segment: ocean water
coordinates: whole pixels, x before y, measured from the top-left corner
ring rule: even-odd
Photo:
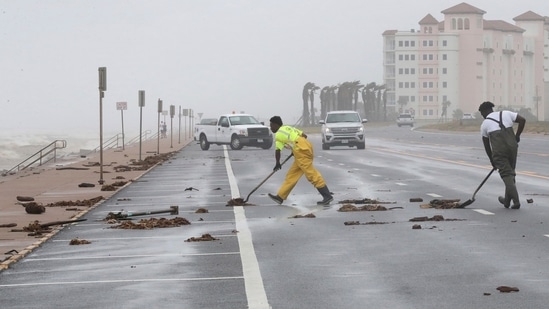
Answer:
[[[53,142],[58,141],[57,145],[67,145],[62,149],[57,149],[56,163],[63,162],[74,161],[82,155],[88,154],[99,147],[100,143],[100,139],[99,134],[91,133],[73,133],[69,134],[63,133],[18,133],[0,132],[0,171],[4,172],[11,169]],[[105,133],[103,136],[104,148],[122,147],[122,141],[121,134],[113,133]],[[134,136],[125,136],[124,143],[127,144]],[[106,141],[112,141],[109,147],[104,146]]]

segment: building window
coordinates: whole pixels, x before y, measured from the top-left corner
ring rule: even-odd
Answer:
[[[415,102],[415,96],[410,96],[410,102]]]
[[[409,82],[405,82],[405,83],[404,87],[407,88],[409,88]]]
[[[410,59],[413,61],[415,61],[415,55],[410,55]]]
[[[447,88],[447,82],[442,82],[442,86],[443,88]]]
[[[443,40],[442,42],[442,46],[445,47],[447,46],[447,40]]]
[[[457,22],[458,22],[458,30],[463,30],[463,19],[461,18],[459,18]]]
[[[411,88],[417,88],[415,86],[415,82],[411,82]]]
[[[447,74],[447,68],[443,68],[442,70],[442,74]]]
[[[399,55],[399,60],[402,61],[403,59],[403,55]]]
[[[427,73],[427,68],[423,68],[422,72],[423,70],[422,74],[426,75]]]
[[[442,56],[442,60],[447,60],[447,54],[443,54]]]
[[[409,45],[409,41],[405,41],[405,47],[408,47]]]
[[[432,60],[430,61],[434,60],[434,58],[433,54],[429,54],[429,60]]]
[[[456,20],[455,18],[452,18],[452,30],[456,30],[457,29]]]
[[[429,46],[433,46],[433,40],[429,40]]]
[[[408,61],[409,59],[409,55],[405,55],[404,60]]]
[[[411,47],[415,47],[415,41],[411,41],[411,43],[410,41]]]
[[[403,68],[399,68],[399,75],[402,75],[403,73]]]
[[[399,82],[399,88],[403,88],[403,82]]]
[[[464,26],[465,30],[469,30],[470,28],[470,23],[468,18],[465,18],[464,21]]]
[[[423,54],[423,60],[427,60],[427,54]]]
[[[410,74],[414,75],[415,73],[416,75],[416,69],[412,68],[410,70]]]
[[[403,41],[399,41],[399,47],[403,47]]]

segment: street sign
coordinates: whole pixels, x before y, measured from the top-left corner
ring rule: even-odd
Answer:
[[[145,105],[145,91],[143,90],[139,90],[138,95],[139,100],[138,105],[140,107],[144,107]]]
[[[127,110],[127,102],[116,102],[117,111],[118,110]]]

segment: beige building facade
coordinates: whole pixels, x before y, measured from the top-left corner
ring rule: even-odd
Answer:
[[[480,103],[484,101],[491,101],[497,106],[509,107],[517,111],[524,107],[541,121],[549,120],[549,18],[530,11],[518,15],[513,19],[514,24],[500,20],[487,20],[483,17],[486,12],[467,3],[462,3],[442,11],[443,17],[441,21],[429,14],[419,21],[419,29],[413,29],[408,31],[388,30],[383,33],[384,82],[387,88],[387,107],[394,107],[396,112],[408,112],[414,114],[415,118],[429,120],[451,119],[455,110],[460,109],[464,113],[475,113]]]

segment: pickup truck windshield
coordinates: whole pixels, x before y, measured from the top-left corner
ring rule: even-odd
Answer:
[[[350,122],[361,122],[358,114],[354,113],[346,113],[348,114],[342,113],[335,113],[333,114],[328,114],[327,116],[326,123]]]
[[[257,124],[261,124],[252,116],[230,116],[229,118],[232,125],[242,125]]]

